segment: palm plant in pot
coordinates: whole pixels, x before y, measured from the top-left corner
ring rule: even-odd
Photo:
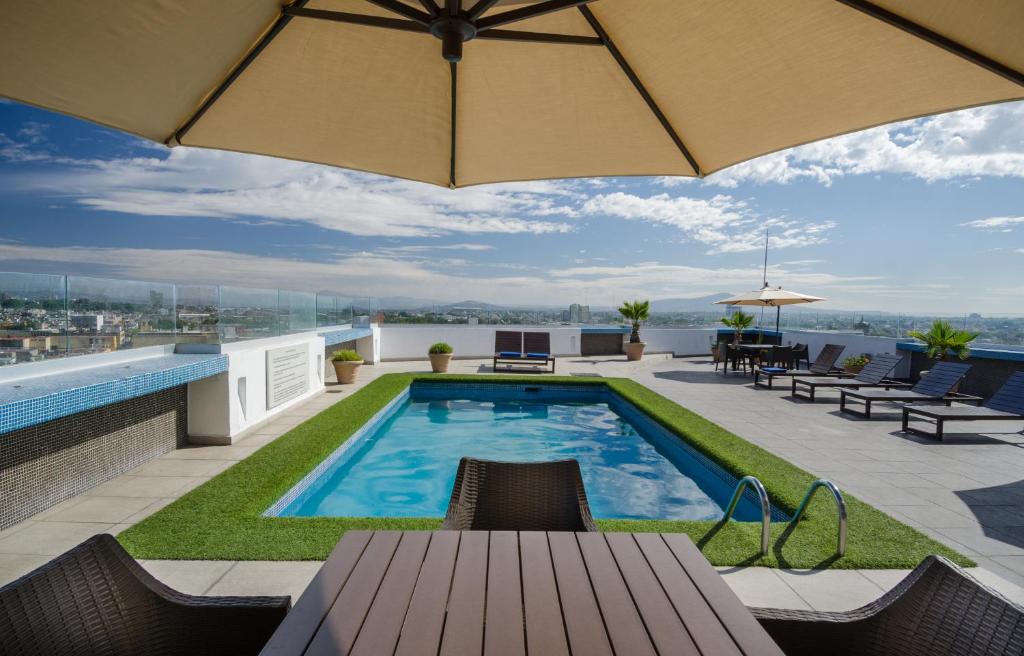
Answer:
[[[331,359],[336,375],[338,384],[349,384],[354,383],[356,378],[358,369],[363,363],[363,358],[355,350],[340,350],[333,354]]]
[[[928,332],[910,331],[907,335],[925,343],[927,356],[937,361],[944,359],[951,352],[963,361],[970,356],[969,344],[980,334],[954,328],[948,321],[939,319],[934,321]]]
[[[447,373],[450,362],[453,356],[453,348],[448,344],[444,342],[439,342],[430,346],[428,350],[428,356],[430,360],[433,373]]]
[[[649,318],[650,304],[648,300],[635,300],[631,302],[625,301],[618,310],[622,316],[631,322],[632,328],[629,341],[626,346],[627,361],[636,361],[641,359],[646,345],[640,338],[639,331],[641,323]]]
[[[734,340],[734,344],[740,344],[743,331],[749,328],[754,323],[754,316],[740,311],[738,311],[730,316],[722,317],[720,321],[726,326],[731,328],[735,331]]]

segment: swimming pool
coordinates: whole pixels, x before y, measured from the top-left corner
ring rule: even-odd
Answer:
[[[594,518],[705,520],[721,519],[737,479],[604,386],[439,383],[418,381],[397,397],[269,509],[267,516],[440,517],[445,514],[459,459],[464,456],[503,461],[533,461],[572,458],[578,459]],[[740,521],[760,521],[760,512],[755,496],[748,489],[733,516]],[[786,519],[784,515],[773,509],[774,520]]]

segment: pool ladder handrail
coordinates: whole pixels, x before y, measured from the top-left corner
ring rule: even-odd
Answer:
[[[748,474],[738,481],[729,504],[721,522],[723,524],[728,522],[736,508],[743,492],[748,485],[753,487],[759,498],[762,513],[761,528],[761,555],[767,555],[769,551],[770,531],[770,520],[771,516],[770,503],[766,490],[758,478]]]
[[[839,557],[845,554],[847,538],[847,511],[845,501],[841,492],[833,482],[827,479],[817,479],[809,487],[791,521],[794,529],[809,504],[811,499],[818,489],[823,488],[828,489],[836,503],[838,520],[838,530],[837,553]]]

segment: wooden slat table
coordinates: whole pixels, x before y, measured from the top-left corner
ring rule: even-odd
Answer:
[[[262,656],[387,655],[607,655],[704,654],[781,656],[781,651],[685,534],[497,532],[380,532],[347,532],[262,652]]]

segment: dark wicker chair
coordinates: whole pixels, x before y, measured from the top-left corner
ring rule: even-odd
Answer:
[[[849,612],[823,612],[765,609],[751,609],[762,625],[788,656],[816,655],[843,656],[910,656],[995,655],[1024,654],[1024,610],[982,584],[951,562],[939,556],[930,556],[893,589],[871,604]]]
[[[290,597],[198,597],[177,592],[151,577],[109,534],[95,536],[30,573],[0,589],[0,654],[36,655],[51,654],[90,654],[110,656],[221,655],[258,654],[290,609]]]
[[[547,531],[596,531],[587,500],[578,462],[572,459],[547,462],[515,463],[480,460],[464,457],[460,461],[449,506],[442,528],[448,530],[524,530]]]

